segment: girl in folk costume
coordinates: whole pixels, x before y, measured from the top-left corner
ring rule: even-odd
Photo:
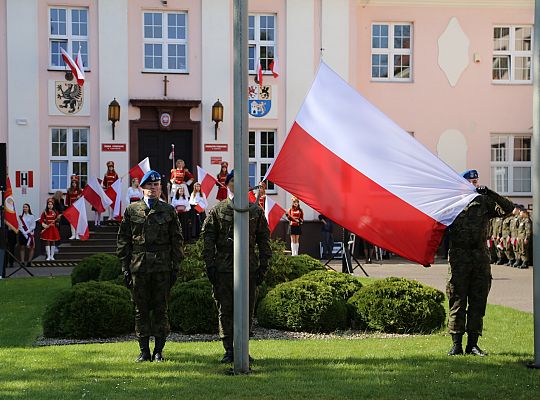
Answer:
[[[294,195],[292,198],[292,207],[288,210],[287,215],[288,220],[290,225],[291,247],[292,256],[298,256],[300,234],[302,234],[301,226],[304,221],[304,215],[302,209],[300,208],[299,201]]]
[[[54,249],[55,241],[60,240],[60,235],[57,226],[56,227],[58,215],[54,209],[54,202],[52,198],[49,198],[44,212],[42,214],[40,220],[43,229],[41,232],[41,238],[45,243],[45,248],[47,256],[47,261],[54,260]]]
[[[34,216],[31,211],[30,205],[26,202],[23,206],[23,213],[18,217],[19,221],[19,231],[18,238],[20,250],[20,258],[22,263],[26,264],[26,266],[30,266],[33,258],[35,246],[35,242],[34,233],[36,225],[36,220]],[[26,249],[28,249],[28,259],[25,258]]]
[[[76,175],[71,175],[71,183],[66,195],[66,203],[67,207],[72,205],[82,196],[82,192],[79,186],[79,177]],[[71,237],[68,239],[72,240],[79,239],[78,235],[77,235],[75,227],[70,224],[71,232]]]
[[[215,186],[218,186],[218,191],[216,197],[217,200],[219,201],[223,200],[227,198],[227,188],[225,184],[225,181],[228,174],[228,164],[225,160],[221,164],[221,168],[219,173],[217,174],[216,178],[218,182]]]
[[[192,238],[198,238],[200,234],[201,228],[205,218],[206,218],[205,210],[208,206],[208,202],[205,194],[201,190],[201,184],[198,182],[196,182],[190,197],[191,214],[192,234]]]
[[[102,182],[102,186],[104,190],[110,187],[119,177],[115,170],[115,165],[113,161],[108,161],[106,164],[107,168],[107,172],[105,174]],[[109,221],[113,219],[112,217],[113,211],[112,207],[110,207],[108,213],[108,217]],[[100,213],[96,212],[97,216],[97,224],[99,227],[101,218]]]
[[[264,182],[260,182],[259,187],[259,191],[260,195],[259,200],[259,206],[264,210],[265,210],[266,194],[266,185]]]
[[[192,184],[194,180],[193,176],[185,166],[185,161],[179,158],[176,162],[176,168],[171,170],[170,180],[171,184],[170,198],[171,202],[179,186],[184,186],[185,193],[189,195],[188,185]]]
[[[130,204],[143,198],[143,194],[142,190],[139,185],[139,179],[134,177],[131,181],[131,186],[128,188],[126,198],[126,204]]]
[[[189,231],[189,220],[190,212],[191,207],[189,203],[190,199],[188,195],[185,191],[184,186],[180,186],[177,190],[175,195],[172,200],[171,204],[175,209],[180,223],[182,227],[182,231],[183,237],[185,242],[189,240],[190,236]]]

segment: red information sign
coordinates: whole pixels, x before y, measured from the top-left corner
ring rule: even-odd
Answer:
[[[126,150],[126,144],[104,143],[102,143],[102,151],[107,152],[125,152]]]
[[[208,151],[208,152],[212,151],[219,152],[217,151],[221,151],[225,152],[228,151],[228,144],[204,144],[204,151]]]
[[[220,156],[213,156],[209,159],[211,159],[211,164],[217,164],[217,165],[221,164],[222,160],[222,157]]]

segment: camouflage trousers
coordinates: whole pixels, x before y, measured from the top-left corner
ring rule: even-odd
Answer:
[[[510,239],[511,238],[507,236],[502,238],[502,242],[504,247],[505,254],[509,261],[515,259],[515,257],[512,244]]]
[[[485,314],[487,299],[491,286],[491,268],[487,252],[476,250],[451,249],[449,257],[450,264],[448,281],[446,291],[449,301],[449,309],[448,328],[450,333],[462,334],[465,332],[481,335],[483,327],[483,318]]]
[[[524,262],[528,262],[529,260],[528,248],[528,244],[529,243],[525,244],[524,239],[518,238],[517,241],[516,260],[520,260]]]
[[[133,281],[132,298],[135,305],[135,331],[138,337],[147,337],[151,336],[158,337],[164,337],[168,336],[170,329],[168,314],[168,302],[170,291],[170,272],[146,272],[132,274]]]
[[[220,338],[222,339],[225,350],[233,350],[233,327],[234,297],[233,272],[218,272],[216,282],[213,286],[213,295],[218,312]],[[256,299],[256,284],[255,279],[250,276],[249,283],[249,329],[251,333],[252,324]]]

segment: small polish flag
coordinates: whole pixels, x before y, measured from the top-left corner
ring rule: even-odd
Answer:
[[[253,190],[250,190],[248,193],[248,198],[249,202],[255,203],[257,201],[256,196]]]
[[[197,212],[200,213],[204,212],[204,208],[203,208],[198,204],[196,204],[195,207],[194,207]]]
[[[278,223],[286,212],[286,210],[268,196],[266,196],[265,203],[265,216],[268,222],[270,233],[274,230]]]
[[[78,65],[66,51],[62,48],[61,49],[62,57],[64,61],[68,66],[71,70],[73,74],[76,79],[79,86],[83,86],[85,81],[84,72],[80,69]],[[82,65],[82,60],[81,58],[80,64]],[[80,48],[79,50],[79,55],[80,53]]]
[[[134,167],[129,170],[129,175],[133,178],[138,178],[140,182],[146,172],[150,171],[150,165],[149,158],[147,157],[141,161],[138,165]]]
[[[277,78],[279,75],[279,67],[278,60],[277,56],[270,62],[269,69],[270,69],[272,73],[274,78]]]
[[[91,177],[83,190],[83,195],[86,200],[100,213],[104,212],[112,203],[111,199],[106,195],[101,185],[96,177]]]
[[[113,218],[118,219],[116,220],[121,220],[122,216],[121,215],[121,190],[122,180],[118,178],[112,185],[108,187],[105,191],[106,195],[110,198],[112,202],[111,207],[113,210]]]
[[[63,215],[75,229],[76,232],[81,240],[87,240],[89,237],[89,230],[85,202],[82,196],[63,212]]]
[[[262,66],[260,62],[260,59],[257,59],[256,70],[256,74],[254,80],[259,86],[262,86],[263,84],[263,71]]]
[[[207,173],[204,169],[197,165],[197,171],[198,181],[201,185],[201,190],[208,198],[210,193],[213,189],[218,183],[217,179],[213,176]]]

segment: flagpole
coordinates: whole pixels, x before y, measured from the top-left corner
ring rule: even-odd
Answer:
[[[537,213],[540,209],[540,167],[538,163],[540,155],[540,51],[540,0],[535,0],[535,12],[533,42],[533,126],[532,149],[532,180],[533,202],[533,210]],[[533,219],[533,259],[536,263],[536,267],[533,270],[533,309],[534,331],[534,362],[528,365],[532,368],[540,368],[540,234],[540,218],[537,214]]]

